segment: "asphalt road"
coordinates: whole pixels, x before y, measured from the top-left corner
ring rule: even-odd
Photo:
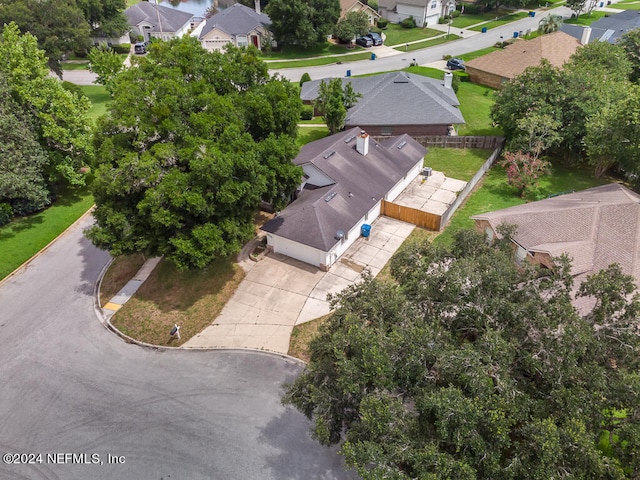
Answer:
[[[296,362],[266,354],[224,351],[149,350],[125,343],[103,327],[94,313],[93,297],[94,285],[109,258],[83,238],[81,231],[92,220],[89,216],[23,270],[0,287],[0,452],[0,480],[172,479],[245,479],[349,479],[336,452],[312,441],[308,434],[309,422],[295,410],[280,405],[281,383],[292,380],[301,370]],[[5,464],[5,453],[30,453],[33,464]]]

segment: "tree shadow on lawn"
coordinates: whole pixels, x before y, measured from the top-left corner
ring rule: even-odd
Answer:
[[[44,217],[42,212],[41,212],[28,217],[20,217],[0,230],[0,241],[10,239],[14,237],[19,233],[30,229],[45,222],[44,221]]]

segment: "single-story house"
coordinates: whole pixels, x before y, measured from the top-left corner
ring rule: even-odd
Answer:
[[[518,40],[504,48],[466,62],[466,70],[472,82],[499,89],[505,83],[521,74],[527,67],[538,66],[544,58],[552,65],[560,68],[575,52],[581,43],[575,38],[562,32],[556,32],[540,36],[530,40]]]
[[[313,142],[304,146],[293,162],[303,168],[304,175],[295,200],[260,229],[266,232],[268,249],[327,270],[360,235],[362,226],[373,222],[381,213],[382,200],[393,201],[420,172],[427,149],[407,135],[389,138],[380,143],[371,138],[365,131],[357,127]]]
[[[191,34],[197,37],[205,49],[210,51],[223,50],[225,45],[231,44],[237,47],[245,47],[252,45],[261,50],[264,41],[271,41],[269,26],[271,22],[268,16],[259,12],[259,2],[256,2],[258,11],[237,3],[217,13],[209,18]]]
[[[343,85],[350,83],[354,91],[362,95],[354,106],[348,109],[344,128],[361,127],[371,135],[380,136],[407,134],[414,136],[429,135],[444,135],[451,134],[455,125],[464,124],[464,119],[459,109],[460,104],[452,87],[452,74],[445,74],[443,81],[405,72],[392,72],[366,77],[351,77],[341,78]],[[304,104],[313,104],[319,94],[319,87],[322,80],[304,82],[301,89],[301,98]]]
[[[614,263],[619,263],[623,272],[640,280],[640,195],[619,184],[609,184],[597,187],[491,212],[472,216],[478,230],[484,232],[489,240],[498,237],[497,227],[502,224],[516,225],[517,230],[511,239],[514,245],[516,262],[520,263],[526,260],[551,269],[555,268],[553,259],[564,253],[573,259],[572,270],[576,287],[590,274],[596,273]]]
[[[580,40],[583,45],[597,41],[615,43],[621,36],[630,31],[635,29],[640,28],[640,11],[636,10],[625,10],[616,14],[601,18],[587,27],[576,25],[565,24],[561,25],[560,30]]]
[[[369,24],[373,27],[381,16],[376,10],[358,0],[340,0],[340,5],[341,9],[340,18],[344,17],[348,12],[364,12],[367,16],[369,20]]]
[[[413,17],[418,27],[423,27],[438,24],[439,18],[446,16],[456,9],[456,0],[379,0],[379,12],[382,17],[393,23],[399,23],[403,20],[409,17]]]
[[[145,42],[153,38],[158,38],[164,40],[169,40],[173,38],[179,38],[185,35],[192,27],[193,14],[168,7],[145,1],[142,1],[126,9],[124,13],[127,18],[132,34],[143,36]]]

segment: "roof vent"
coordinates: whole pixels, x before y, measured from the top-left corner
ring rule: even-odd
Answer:
[[[338,230],[336,233],[335,238],[338,240],[343,240],[345,236],[345,232],[341,230]]]
[[[406,141],[402,141],[397,147],[398,149],[402,149],[407,143]]]
[[[324,198],[325,202],[328,202],[332,200],[337,194],[337,192],[332,192]]]
[[[331,151],[327,153],[326,152],[324,156],[323,157],[324,159],[328,159],[329,158],[336,153],[334,152],[336,151]]]
[[[356,136],[354,135],[349,136],[346,140],[345,138],[345,143],[348,143],[356,138]]]

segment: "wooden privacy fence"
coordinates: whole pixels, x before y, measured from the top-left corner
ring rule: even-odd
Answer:
[[[438,136],[418,136],[413,138],[423,146],[430,147],[455,148],[469,148],[488,149],[493,150],[503,143],[503,137],[495,136],[449,136],[442,135]]]
[[[416,225],[423,228],[434,231],[440,231],[441,216],[431,213],[422,211],[417,209],[388,202],[383,200],[381,206],[381,211],[382,215]]]

